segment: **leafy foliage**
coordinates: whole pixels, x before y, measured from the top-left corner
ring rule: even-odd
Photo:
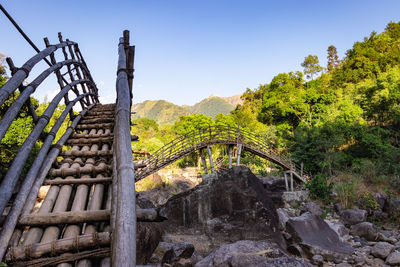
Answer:
[[[311,198],[316,199],[320,199],[324,201],[325,203],[329,203],[330,201],[330,196],[332,193],[333,188],[334,184],[329,182],[326,176],[319,174],[312,179],[306,183],[306,188],[309,189],[310,194],[309,192]]]

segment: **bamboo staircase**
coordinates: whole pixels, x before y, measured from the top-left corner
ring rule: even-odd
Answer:
[[[6,262],[14,266],[43,266],[64,263],[57,266],[110,266],[110,214],[112,198],[111,178],[112,174],[113,117],[115,105],[95,105],[81,120],[74,133],[66,142],[71,147],[61,151],[62,160],[54,164],[43,183],[34,208],[31,212],[23,213],[18,222],[18,227],[15,231],[10,243],[10,248],[6,255]]]
[[[129,45],[129,31],[125,31],[118,44],[118,61],[116,89],[117,95],[116,104],[99,104],[98,91],[77,44],[68,40],[64,41],[59,33],[59,43],[51,45],[45,37],[46,48],[31,58],[20,68],[15,67],[11,59],[7,59],[12,76],[0,90],[0,107],[18,90],[21,92],[7,109],[0,121],[0,142],[22,108],[26,108],[33,119],[34,127],[20,148],[6,174],[0,181],[0,262],[5,262],[10,266],[136,266],[136,221],[153,221],[159,219],[158,212],[153,209],[136,211],[134,167],[130,140],[138,138],[130,134],[131,123],[130,118],[131,114],[134,47]],[[60,91],[50,103],[42,115],[38,116],[29,98],[46,78],[53,72],[56,76]],[[50,65],[26,87],[23,83],[33,68],[43,61]],[[22,170],[34,146],[40,140],[41,147],[24,178],[21,176]],[[54,116],[54,111],[64,98],[65,108],[49,132],[44,128]],[[68,128],[57,141],[56,136],[69,114]],[[77,102],[82,107],[79,114],[72,109]],[[55,61],[61,56],[65,61]]]

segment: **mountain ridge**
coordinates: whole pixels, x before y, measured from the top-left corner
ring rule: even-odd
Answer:
[[[133,105],[131,110],[137,113],[132,118],[148,118],[154,120],[160,124],[171,124],[177,121],[181,115],[182,116],[200,113],[213,117],[215,117],[218,113],[227,114],[237,106],[235,105],[242,104],[241,95],[241,94],[228,97],[223,97],[212,95],[196,103],[192,106],[185,104],[180,106],[165,100],[147,100]]]

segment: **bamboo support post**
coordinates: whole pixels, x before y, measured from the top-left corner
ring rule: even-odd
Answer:
[[[210,165],[211,173],[215,173],[215,172],[212,156],[212,151],[211,146],[207,146],[208,153]]]
[[[289,191],[289,189],[287,177],[287,173],[285,172],[284,171],[284,175],[285,183],[286,191]]]
[[[237,155],[237,159],[236,166],[239,166],[240,165],[240,161],[242,146],[242,144],[238,144],[237,146],[238,148]]]
[[[290,171],[290,179],[291,191],[293,192],[294,191],[293,182],[293,171]]]
[[[232,158],[233,146],[231,145],[227,145],[229,146],[228,149],[229,165],[229,169],[232,168]]]
[[[206,159],[204,153],[204,152],[201,148],[200,153],[200,154],[204,170],[205,174],[208,174],[208,169]]]
[[[126,43],[123,38],[120,38],[118,49],[119,58],[118,62],[117,81],[117,102],[115,110],[114,146],[113,150],[116,156],[116,165],[117,191],[118,193],[116,201],[117,205],[115,225],[113,230],[112,255],[112,266],[136,266],[136,213],[134,165],[131,151],[130,121],[131,95],[128,78],[130,72],[127,68],[131,64],[127,62],[127,56],[125,52]],[[127,30],[123,35],[127,36]]]

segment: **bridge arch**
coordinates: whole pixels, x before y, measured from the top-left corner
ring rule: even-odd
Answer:
[[[135,173],[135,179],[139,180],[171,164],[179,159],[192,153],[212,145],[220,144],[231,145],[241,145],[243,149],[272,162],[280,166],[285,170],[292,172],[295,178],[305,183],[306,179],[299,171],[299,168],[289,159],[280,154],[278,150],[269,142],[251,132],[241,128],[237,128],[223,125],[216,125],[194,131],[184,136],[178,137],[158,150],[145,160],[141,166],[137,166],[137,170]]]

